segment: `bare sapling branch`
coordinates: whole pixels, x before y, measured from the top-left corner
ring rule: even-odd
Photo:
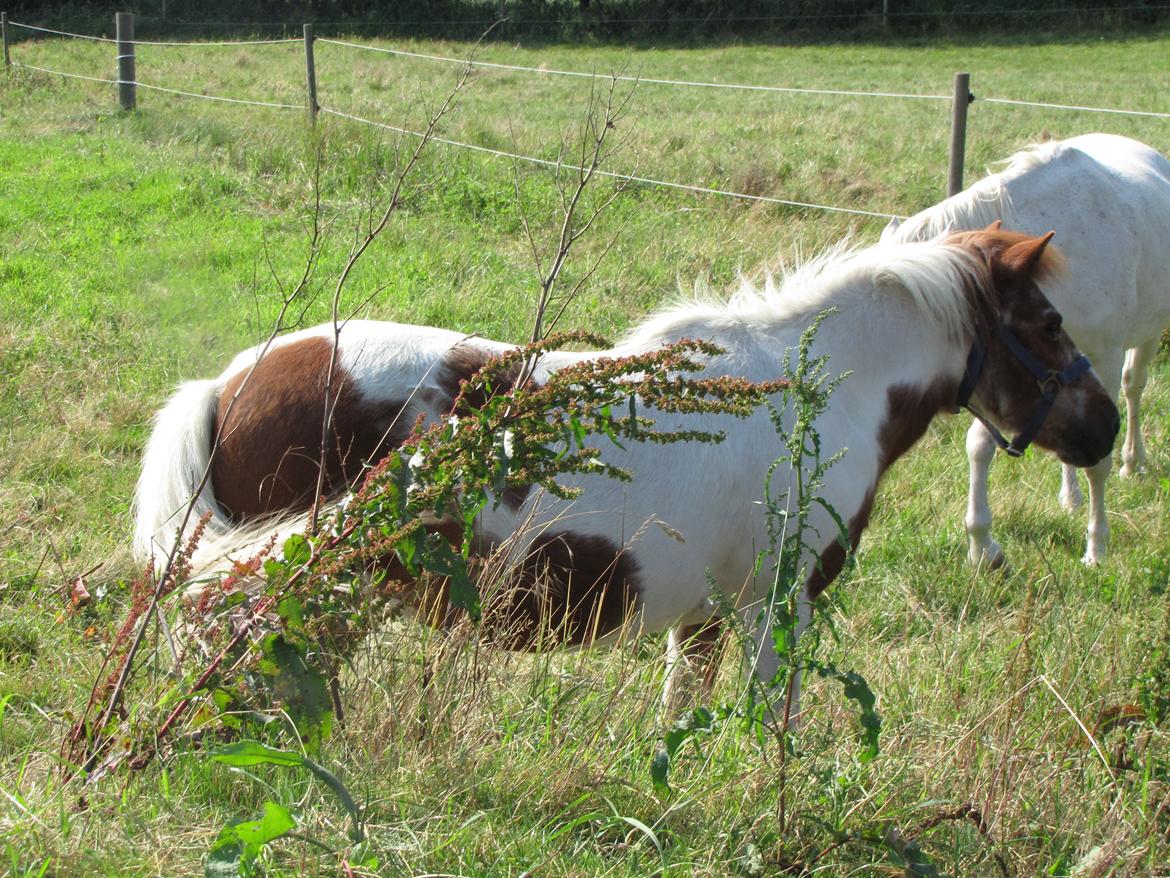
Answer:
[[[403,203],[408,180],[431,142],[440,123],[454,108],[458,99],[468,84],[473,68],[470,58],[461,69],[454,86],[439,106],[431,113],[426,126],[405,163],[401,165],[394,178],[389,197],[380,215],[376,219],[372,200],[365,231],[356,238],[345,263],[335,282],[331,304],[331,317],[333,333],[329,365],[325,376],[324,399],[317,481],[307,524],[307,533],[315,533],[325,487],[324,483],[328,445],[338,395],[334,386],[340,331],[350,318],[341,316],[342,295],[354,268],[377,238],[382,234]]]
[[[600,93],[597,79],[592,80],[584,118],[572,144],[568,136],[561,142],[554,178],[560,200],[561,212],[555,243],[548,255],[544,255],[531,225],[520,187],[519,169],[514,165],[513,181],[522,228],[531,253],[538,281],[538,287],[529,342],[536,343],[548,338],[569,305],[593,275],[616,241],[616,233],[604,246],[601,253],[567,292],[560,293],[559,285],[562,273],[578,240],[589,232],[600,215],[607,210],[629,185],[628,179],[616,182],[611,193],[586,213],[582,214],[583,198],[602,165],[628,144],[623,137],[614,135],[625,118],[634,90],[630,89],[619,95],[617,89],[620,79],[616,75],[609,77]],[[532,374],[536,361],[535,356],[524,364],[517,386],[521,386]]]
[[[152,619],[162,628],[173,658],[176,673],[181,659],[163,619],[160,601],[176,587],[183,576],[179,575],[194,548],[193,541],[202,531],[202,523],[197,525],[189,538],[184,542],[200,497],[209,481],[214,464],[226,436],[216,429],[208,460],[198,480],[193,486],[167,557],[161,568],[147,568],[147,581],[153,580],[153,587],[146,606],[133,622],[133,636],[121,659],[115,676],[102,684],[105,671],[124,639],[116,640],[96,679],[85,714],[73,729],[67,744],[72,750],[84,743],[84,750],[77,765],[92,778],[98,776],[91,773],[109,741],[103,740],[103,732],[121,706],[126,688],[134,670],[136,659]],[[227,402],[221,424],[228,423],[237,399],[247,386],[256,367],[278,336],[287,330],[289,313],[294,305],[309,297],[319,260],[322,240],[322,211],[320,178],[322,163],[322,144],[316,143],[311,172],[313,198],[307,252],[301,274],[295,285],[289,288],[280,282],[279,274],[269,260],[269,266],[281,297],[281,303],[267,337],[236,391]],[[104,703],[101,715],[94,725],[95,736],[87,739],[89,712]]]

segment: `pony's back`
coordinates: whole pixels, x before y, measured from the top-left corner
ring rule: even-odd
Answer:
[[[1135,140],[1109,134],[1089,134],[1063,141],[1041,144],[1020,151],[1007,160],[1003,169],[973,184],[969,188],[905,220],[892,222],[882,234],[883,243],[925,240],[950,231],[982,228],[997,220],[1012,230],[1037,235],[1052,231],[1068,261],[1068,272],[1045,286],[1045,291],[1062,313],[1071,336],[1092,355],[1118,346],[1131,347],[1145,340],[1142,335],[1149,325],[1170,323],[1170,297],[1165,293],[1170,265],[1170,162],[1155,150]],[[1135,314],[1143,315],[1142,325],[1135,325]]]

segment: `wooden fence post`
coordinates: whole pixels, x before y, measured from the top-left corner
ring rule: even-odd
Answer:
[[[955,74],[953,98],[949,169],[947,185],[947,197],[955,195],[963,189],[964,164],[968,105],[975,99],[969,89],[970,81],[970,73],[960,72]]]
[[[123,110],[136,110],[136,75],[133,14],[118,12],[116,16],[115,24],[118,68],[118,87],[120,104]]]
[[[316,117],[318,112],[317,93],[315,69],[313,24],[303,24],[306,64],[309,119],[311,124],[315,124]]]
[[[2,33],[3,53],[4,63],[7,68],[11,64],[9,47],[8,32],[8,15],[6,11],[0,14],[0,33]]]

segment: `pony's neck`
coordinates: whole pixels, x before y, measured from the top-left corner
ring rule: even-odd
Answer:
[[[853,426],[876,437],[877,477],[919,440],[937,413],[952,411],[966,363],[971,340],[956,340],[940,333],[925,316],[905,304],[873,301],[846,309],[823,323],[813,349],[831,353],[827,371],[833,376],[850,373],[835,393],[831,407]]]

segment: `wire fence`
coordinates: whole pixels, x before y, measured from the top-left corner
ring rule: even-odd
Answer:
[[[614,80],[648,84],[800,94],[812,94],[838,96],[899,98],[950,101],[950,96],[820,89],[665,79],[617,74],[605,76]],[[326,38],[318,38],[317,42],[404,57],[464,65],[476,68],[497,69],[548,75],[591,78],[596,78],[597,74],[580,71],[569,71],[549,68],[514,65],[468,59],[456,59],[450,57],[383,48]]]
[[[469,67],[552,76],[598,79],[597,73],[527,66],[422,53],[313,36],[312,25],[304,25],[304,38],[227,41],[170,41],[133,39],[130,17],[119,13],[119,35],[114,38],[59,30],[9,20],[3,15],[4,58],[6,65],[55,76],[118,86],[124,108],[136,106],[135,88],[200,100],[304,112],[312,119],[319,113],[411,137],[425,136],[419,132],[318,104],[316,97],[314,43],[346,49]],[[193,92],[142,82],[135,74],[134,46],[214,48],[302,44],[307,57],[307,100],[303,105]],[[602,79],[674,87],[733,90],[782,94],[952,102],[951,190],[961,188],[967,105],[976,98],[968,92],[966,74],[956,74],[956,89],[952,95],[834,89],[674,79],[611,73]],[[115,79],[84,75],[11,60],[8,33],[10,27],[60,37],[116,44],[120,75]],[[625,182],[734,199],[874,218],[900,218],[899,214],[753,194],[600,169],[597,174]],[[1118,108],[1085,106],[980,95],[981,102],[1006,106],[1170,119],[1170,113]],[[451,147],[540,166],[581,170],[570,164],[431,135],[431,139]]]
[[[1156,15],[1170,10],[1170,4],[1152,3],[1133,4],[1045,6],[1001,5],[982,8],[959,8],[924,10],[889,9],[885,3],[869,11],[793,12],[778,14],[749,14],[715,11],[700,15],[654,16],[613,16],[597,12],[574,15],[553,15],[542,17],[520,15],[459,17],[406,17],[367,22],[357,19],[321,19],[314,22],[317,27],[347,29],[431,26],[441,28],[474,26],[487,27],[505,22],[510,26],[567,27],[626,27],[634,25],[692,24],[718,26],[777,24],[803,22],[861,22],[877,20],[1035,19],[1050,16],[1093,16],[1127,14]],[[301,27],[301,23],[281,20],[212,20],[143,14],[136,16],[141,20],[155,22],[161,27],[240,29],[278,31]]]

